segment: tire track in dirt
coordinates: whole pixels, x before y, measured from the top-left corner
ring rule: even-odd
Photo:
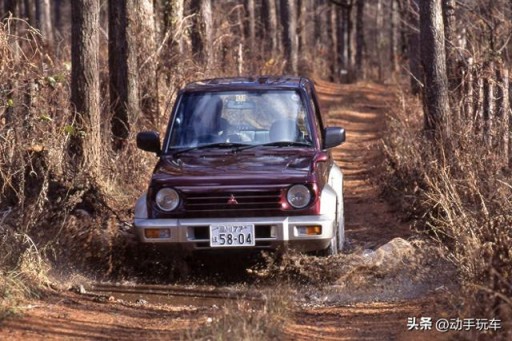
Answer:
[[[347,246],[350,250],[375,249],[397,237],[406,239],[413,235],[408,225],[399,221],[397,213],[389,204],[379,197],[379,188],[376,179],[383,170],[385,158],[379,147],[386,127],[387,114],[394,101],[392,90],[383,85],[364,83],[346,85],[317,81],[316,87],[320,100],[323,113],[328,116],[328,126],[341,126],[345,128],[347,136],[346,142],[332,152],[336,161],[344,173],[344,196]],[[332,307],[305,308],[294,315],[294,323],[286,327],[287,336],[294,340],[416,340],[439,339],[444,335],[430,331],[407,331],[407,317],[436,315],[433,305],[433,299],[429,297],[412,300],[401,300],[365,302],[344,304]]]
[[[380,173],[384,171],[384,156],[379,149],[386,125],[386,114],[389,108],[395,100],[392,91],[385,86],[371,83],[353,84],[349,85],[329,83],[318,81],[317,88],[323,111],[328,114],[328,125],[345,127],[347,134],[347,139],[345,143],[333,151],[333,155],[344,173],[346,233],[349,242],[358,247],[366,248],[375,248],[396,237],[408,238],[411,234],[409,227],[399,222],[393,209],[383,200],[379,196],[379,188],[375,181]]]

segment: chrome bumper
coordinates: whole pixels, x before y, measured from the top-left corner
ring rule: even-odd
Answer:
[[[232,247],[240,249],[269,249],[274,250],[282,248],[289,248],[303,252],[322,250],[328,246],[333,236],[333,229],[334,223],[331,215],[315,215],[313,216],[271,217],[235,218],[212,218],[190,219],[135,219],[133,227],[138,238],[141,243],[177,246],[189,250],[212,250],[217,249],[210,246],[209,231],[210,224],[254,224],[256,237],[254,247]],[[170,235],[158,238],[146,238],[145,229],[169,229]],[[309,235],[301,233],[301,227],[308,226],[322,226],[320,235]]]

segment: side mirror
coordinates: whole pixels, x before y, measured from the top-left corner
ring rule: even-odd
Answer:
[[[345,129],[340,127],[329,127],[324,129],[324,142],[323,149],[327,149],[335,147],[339,145],[345,141]]]
[[[161,148],[159,134],[153,131],[147,131],[138,133],[136,139],[137,147],[142,150],[156,153],[158,157],[161,153]]]

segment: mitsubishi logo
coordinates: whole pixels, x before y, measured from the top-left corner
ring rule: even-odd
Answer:
[[[227,202],[228,205],[238,205],[238,202],[233,194],[231,194],[231,195]]]

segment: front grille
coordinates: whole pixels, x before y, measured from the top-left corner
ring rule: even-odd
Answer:
[[[222,211],[238,211],[242,210],[261,211],[273,210],[281,208],[281,190],[263,190],[261,191],[243,191],[225,192],[195,193],[185,193],[183,200],[184,208],[187,212]]]

